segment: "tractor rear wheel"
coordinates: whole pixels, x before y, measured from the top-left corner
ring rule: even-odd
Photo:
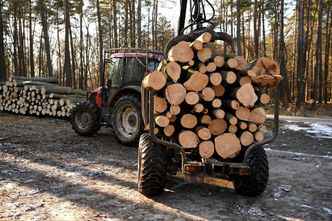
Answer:
[[[85,101],[78,103],[72,111],[70,116],[70,120],[72,127],[77,134],[84,136],[91,136],[97,133],[101,126],[100,121],[100,111],[97,105],[96,104],[89,101]]]
[[[122,143],[126,145],[134,145],[138,143],[139,137],[143,130],[143,122],[141,114],[141,107],[140,100],[136,96],[132,95],[125,95],[118,99],[115,104],[112,113],[112,124],[114,132],[118,140]]]
[[[247,196],[256,196],[262,194],[265,190],[267,186],[269,175],[269,170],[268,159],[264,148],[261,146],[252,150],[248,157],[245,161],[250,167],[250,175],[238,176],[233,181],[236,192],[242,195]]]
[[[153,196],[161,194],[164,190],[165,186],[167,166],[167,158],[166,149],[163,147],[153,143],[149,133],[143,133],[140,138],[138,150],[138,191],[143,194],[147,196]]]

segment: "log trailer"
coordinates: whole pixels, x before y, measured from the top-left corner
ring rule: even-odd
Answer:
[[[184,22],[188,0],[182,0],[178,36],[171,40],[165,49],[164,54],[165,59],[159,64],[158,69],[144,78],[142,85],[142,112],[144,124],[147,131],[141,135],[138,148],[138,191],[147,196],[158,195],[164,191],[167,175],[179,176],[195,183],[211,183],[218,184],[222,178],[233,182],[235,191],[242,195],[249,196],[256,196],[263,193],[268,183],[269,171],[268,159],[263,145],[271,142],[277,137],[279,121],[279,108],[278,89],[275,96],[273,136],[264,138],[266,116],[263,106],[269,102],[270,98],[265,92],[267,88],[276,86],[281,79],[279,67],[275,61],[267,58],[260,58],[250,63],[237,54],[237,48],[232,37],[225,33],[215,31],[209,27],[203,27],[207,23],[211,23],[213,16],[207,19],[204,6],[209,5],[213,8],[208,0],[197,0],[191,1],[191,23],[184,28]],[[211,48],[213,43],[224,42],[234,51],[226,55],[216,54]],[[188,34],[184,34],[185,30],[194,29]]]

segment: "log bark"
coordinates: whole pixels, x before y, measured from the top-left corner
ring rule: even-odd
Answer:
[[[226,159],[236,155],[241,149],[241,144],[239,138],[237,138],[235,134],[231,133],[226,133],[221,135],[220,135],[215,138],[215,149],[218,155],[220,156],[224,159]]]
[[[212,120],[210,124],[209,123],[208,127],[211,132],[211,134],[216,136],[221,134],[224,133],[227,128],[227,124],[225,120],[221,119],[216,119]]]
[[[199,153],[201,157],[207,159],[213,156],[214,152],[214,143],[211,141],[202,141],[201,143],[200,141],[199,148]]]
[[[229,113],[225,113],[225,119],[232,125],[236,125],[238,123],[238,119],[233,115]]]
[[[58,84],[58,78],[56,77],[30,77],[18,76],[14,76],[11,78],[19,81],[32,81],[45,82],[54,84]]]
[[[240,103],[236,100],[223,100],[223,107],[226,109],[236,110],[239,109],[240,105]]]
[[[199,142],[199,138],[198,138],[197,134],[192,131],[188,130],[185,130],[180,132],[178,138],[180,145],[184,148],[196,148]]]

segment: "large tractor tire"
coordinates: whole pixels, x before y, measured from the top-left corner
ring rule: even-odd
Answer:
[[[143,194],[147,196],[153,196],[161,194],[164,190],[165,186],[167,166],[167,160],[166,149],[163,147],[153,143],[152,139],[148,133],[143,133],[140,138],[138,150],[138,191]]]
[[[97,105],[96,104],[89,101],[83,101],[76,105],[74,109],[72,111],[70,116],[70,120],[72,127],[76,133],[82,136],[92,136],[97,133],[101,126],[100,121],[100,111]]]
[[[131,95],[125,95],[118,99],[115,104],[112,113],[112,123],[113,129],[117,139],[123,144],[128,145],[136,145],[143,130],[143,122],[141,112],[141,103],[137,96]]]
[[[257,196],[263,193],[267,186],[269,175],[269,170],[268,159],[264,148],[261,146],[256,148],[250,153],[248,157],[245,161],[250,167],[250,174],[243,176],[237,176],[233,181],[236,192],[242,195],[247,196]]]

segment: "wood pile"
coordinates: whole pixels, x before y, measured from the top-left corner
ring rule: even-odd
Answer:
[[[168,140],[178,143],[184,148],[191,149],[199,153],[202,158],[210,158],[215,155],[224,159],[234,158],[240,151],[255,142],[264,140],[264,133],[266,129],[264,125],[266,117],[264,106],[270,102],[270,96],[262,91],[267,88],[276,86],[282,78],[278,64],[274,60],[264,57],[249,63],[241,56],[230,55],[224,56],[214,54],[209,46],[211,39],[211,33],[204,33],[193,42],[181,41],[170,49],[167,59],[161,62],[157,70],[146,76],[143,81],[143,86],[155,92],[154,102],[155,128],[154,132],[159,138]]]
[[[58,83],[57,78],[53,77],[36,78],[22,77],[18,77],[14,76],[9,78],[6,82],[2,83],[0,81],[0,111],[6,111],[18,114],[26,115],[27,114],[39,116],[69,117],[70,112],[76,103],[86,99],[86,92],[80,90],[67,87],[62,87],[56,84]]]

